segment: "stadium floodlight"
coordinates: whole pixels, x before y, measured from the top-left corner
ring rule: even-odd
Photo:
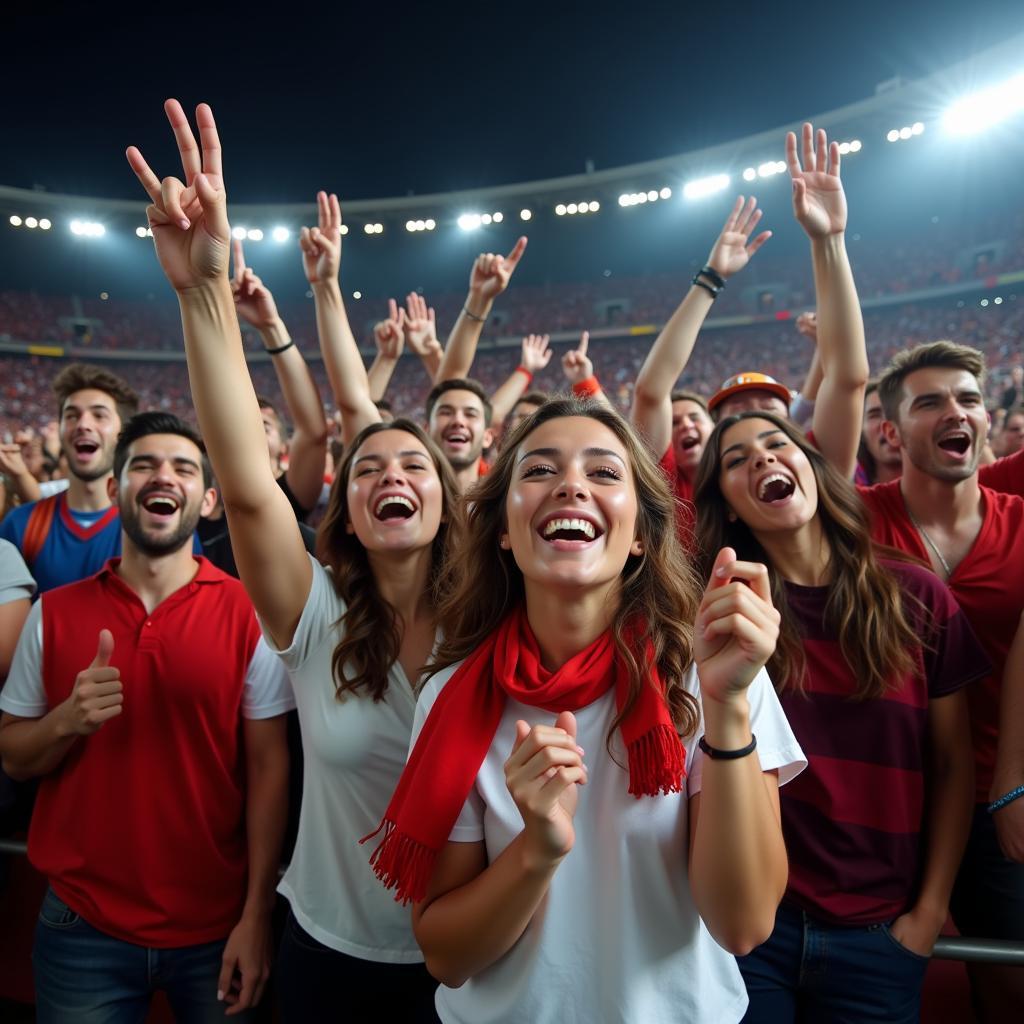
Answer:
[[[855,139],[850,142],[850,152],[855,153],[859,152],[862,148],[862,143],[860,139]]]
[[[494,223],[503,223],[503,213],[497,210],[493,215],[493,219]]]
[[[70,229],[73,234],[80,236],[97,238],[105,235],[105,227],[99,223],[75,219],[70,222]]]
[[[17,215],[11,215],[9,219],[11,226],[17,227],[21,226],[23,222],[21,217]]]
[[[923,122],[918,121],[911,126],[913,135],[918,135],[923,134],[925,130],[925,126]]]
[[[433,218],[429,218],[424,222],[424,226],[426,230],[433,231],[436,227],[436,222]]]
[[[342,224],[340,230],[341,235],[347,235],[349,232],[349,228],[347,224]]]
[[[38,225],[38,220],[34,217],[30,216],[25,219],[25,226],[30,229],[35,229]]]
[[[459,216],[457,220],[457,224],[459,228],[465,231],[470,231],[478,229],[482,223],[482,218],[480,214],[474,213],[471,214],[467,213]]]
[[[749,167],[744,170],[742,177],[746,181],[752,181],[756,179],[757,175],[757,171],[754,167]]]
[[[898,141],[900,137],[900,133],[899,129],[892,129],[887,133],[886,137],[888,142],[892,143]]]
[[[356,300],[360,300],[362,297],[362,292],[357,290],[353,292],[353,298]]]
[[[982,307],[986,307],[989,305],[989,301],[987,298],[983,298],[980,302],[980,306]]]
[[[659,195],[662,200],[671,198],[672,194],[672,189],[666,186],[660,190]]]
[[[39,221],[39,228],[44,231],[49,230],[52,226],[51,221],[47,218],[41,218]]]
[[[995,305],[1000,305],[1004,302],[1001,296],[996,296],[993,301]]]
[[[135,229],[135,233],[138,238],[145,238],[146,236],[147,228],[139,226]]]
[[[492,221],[492,216],[486,213],[480,216],[480,220],[483,225],[486,226],[490,225]]]
[[[408,220],[405,225],[407,232],[414,232],[418,230],[415,221],[411,220]]]
[[[729,187],[732,178],[727,174],[722,173],[694,180],[684,184],[683,194],[686,199],[697,200],[713,195]]]
[[[568,214],[573,215],[577,213],[579,208],[576,203],[571,203],[566,206],[566,211]]]
[[[943,117],[943,125],[947,132],[956,135],[969,135],[983,131],[1019,113],[1024,111],[1024,72],[1008,80],[965,97],[948,108]]]
[[[272,231],[272,237],[275,242],[280,243],[286,242],[290,237],[290,233],[289,229],[283,226],[277,226]]]
[[[905,126],[899,130],[899,138],[904,141],[912,137],[912,128],[909,126]]]
[[[567,207],[563,204],[558,204],[555,208],[556,215],[560,216],[564,216],[567,211]]]
[[[768,161],[759,165],[757,171],[758,176],[762,178],[773,176],[778,173],[777,164],[775,161]]]
[[[590,212],[598,212],[600,208],[600,203],[597,201],[590,201]]]
[[[656,201],[659,197],[657,191],[652,189],[647,192],[647,199],[650,201]]]
[[[234,227],[232,230],[232,237],[237,240],[245,240],[247,236],[247,229],[243,227]]]
[[[264,233],[261,229],[255,228],[257,229],[249,229],[246,234],[247,239],[251,241],[262,241],[264,237]]]
[[[522,208],[519,215],[521,220],[526,221],[531,220],[533,215],[531,210],[527,208]]]
[[[633,205],[633,197],[629,194],[620,194],[618,198],[618,202],[621,207],[625,207]]]
[[[364,224],[364,230],[366,234],[378,234],[383,233],[383,223],[375,222]]]

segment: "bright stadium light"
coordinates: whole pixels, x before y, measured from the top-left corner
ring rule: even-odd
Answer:
[[[983,131],[1024,111],[1024,72],[1004,82],[963,98],[948,109],[943,116],[943,125],[947,132],[956,135],[969,135]]]
[[[478,229],[482,223],[482,218],[480,214],[473,213],[471,214],[463,214],[458,217],[457,222],[458,227],[465,231],[470,231]]]
[[[531,210],[527,208],[522,208],[519,215],[521,220],[526,221],[531,220],[533,215]]]
[[[560,216],[564,216],[567,211],[567,207],[563,204],[558,204],[555,208],[556,215]]]
[[[748,182],[756,179],[757,175],[757,171],[754,167],[749,167],[744,170],[743,175],[743,179]]]
[[[656,201],[659,197],[657,191],[652,189],[647,192],[647,199],[650,201]]]
[[[251,241],[262,241],[264,236],[263,230],[257,228],[255,229],[249,229],[246,234],[247,239]]]
[[[70,222],[70,229],[73,234],[78,235],[85,234],[82,221],[75,219]]]
[[[34,217],[30,216],[25,219],[25,226],[30,229],[35,229],[38,225],[38,220]]]
[[[480,218],[481,223],[485,226],[491,225],[492,220],[492,215],[485,213]]]
[[[571,215],[577,214],[579,208],[576,203],[569,203],[566,208],[566,212]]]
[[[418,230],[415,221],[411,220],[408,220],[405,225],[407,232],[414,232]]]
[[[917,121],[912,126],[912,134],[916,136],[917,135],[923,134],[925,130],[925,126],[923,122]]]
[[[135,233],[138,238],[145,238],[146,236],[147,228],[139,226],[135,229]]]
[[[342,224],[340,230],[341,235],[347,235],[349,232],[349,228],[347,224]]]
[[[433,231],[436,227],[436,222],[433,218],[429,218],[424,222],[424,226],[426,230]]]
[[[39,221],[39,228],[42,230],[49,230],[52,226],[51,221],[47,218],[41,218]]]
[[[886,138],[888,142],[892,143],[898,141],[900,138],[900,133],[899,129],[891,129],[887,134]]]
[[[70,229],[73,234],[81,236],[98,238],[105,235],[105,227],[100,223],[85,221],[75,219],[70,222]]]
[[[503,212],[498,211],[493,214],[493,219],[494,223],[503,223]]]
[[[590,212],[598,212],[600,208],[600,203],[597,201],[590,201]]]
[[[717,193],[729,187],[731,180],[729,175],[723,173],[689,181],[684,185],[683,194],[686,199],[693,200],[702,199]]]
[[[757,169],[757,173],[759,177],[764,178],[770,177],[780,173],[778,162],[774,161],[768,161],[759,165]]]
[[[272,237],[275,242],[280,243],[286,242],[290,237],[290,232],[288,228],[281,226],[276,226],[272,232]]]
[[[661,189],[659,193],[660,198],[664,200],[671,198],[672,194],[672,189],[666,186]]]
[[[620,194],[618,198],[618,202],[621,207],[626,207],[634,204],[633,197],[629,194]],[[12,224],[14,220],[12,217]]]
[[[12,226],[17,227],[21,226],[23,222],[21,217],[17,215],[10,215],[9,222]]]
[[[899,130],[899,138],[904,141],[912,137],[912,128],[909,126],[905,126]]]
[[[356,300],[360,300],[362,297],[362,292],[357,290],[353,292],[353,298]]]
[[[232,229],[232,237],[237,240],[245,240],[247,236],[247,229],[243,227],[236,227]]]

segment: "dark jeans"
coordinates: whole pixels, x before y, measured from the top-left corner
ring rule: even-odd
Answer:
[[[306,933],[289,911],[277,960],[277,990],[282,1024],[308,1024],[321,1021],[381,1024],[392,1021],[404,1024],[436,1024],[438,1018],[433,1004],[437,983],[422,964],[395,964],[361,959],[333,950]]]
[[[48,889],[42,905],[36,929],[32,956],[36,995],[36,1019],[39,1024],[140,1024],[145,1020],[153,992],[165,991],[177,1021],[186,1024],[222,1024],[226,1019],[239,1024],[252,1021],[251,1010],[225,1019],[225,1004],[217,1001],[216,992],[225,941],[170,949],[154,949],[128,943],[93,928]]]
[[[747,956],[736,958],[751,1000],[744,1024],[786,1024],[797,1021],[818,1024],[863,1024],[867,1022],[910,1024],[919,1020],[921,990],[929,958],[913,953],[894,939],[885,924],[862,927],[840,927],[817,921],[802,911],[784,904],[779,909],[771,938]]]

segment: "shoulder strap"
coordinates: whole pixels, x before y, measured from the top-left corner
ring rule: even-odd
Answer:
[[[30,568],[42,549],[50,530],[56,510],[60,494],[36,501],[28,519],[22,541],[22,556]]]

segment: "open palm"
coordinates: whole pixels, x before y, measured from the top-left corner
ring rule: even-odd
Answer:
[[[811,239],[844,232],[847,224],[847,203],[840,176],[840,157],[838,145],[834,140],[830,145],[824,130],[820,129],[815,133],[811,124],[805,123],[802,130],[802,164],[799,156],[796,135],[791,132],[786,136],[786,161],[793,184],[794,215]]]
[[[708,265],[723,277],[728,278],[744,268],[755,253],[771,236],[770,230],[762,232],[749,242],[749,238],[763,215],[752,195],[747,202],[741,194],[737,199],[708,258]]]

